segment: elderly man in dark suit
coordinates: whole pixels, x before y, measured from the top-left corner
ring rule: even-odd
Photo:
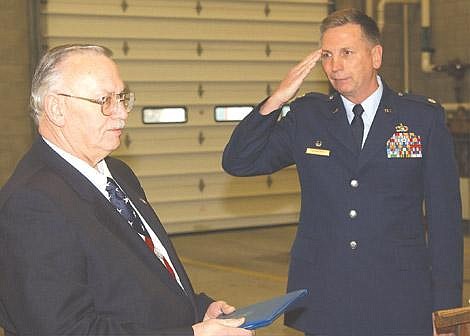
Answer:
[[[238,327],[244,319],[220,320],[215,318],[222,313],[230,312],[235,309],[222,301],[215,301],[203,294],[195,294],[190,282],[160,221],[148,203],[144,192],[132,170],[119,160],[107,156],[120,145],[120,136],[134,101],[134,95],[126,89],[115,64],[105,48],[89,45],[68,45],[52,49],[42,58],[33,78],[31,101],[39,136],[0,193],[0,325],[4,327],[7,335],[184,335],[209,336],[218,335],[249,336],[252,332]]]
[[[443,109],[432,99],[392,91],[377,73],[383,59],[378,28],[373,20],[358,10],[350,9],[332,13],[321,24],[321,49],[313,52],[290,71],[277,89],[237,126],[224,152],[223,165],[226,171],[237,176],[268,174],[296,163],[301,186],[302,202],[297,235],[292,247],[288,289],[309,288],[310,294],[297,309],[286,315],[285,323],[310,335],[344,336],[385,335],[430,336],[433,332],[432,311],[460,306],[462,285],[462,253],[461,208],[458,180],[451,136],[446,128]],[[317,93],[308,94],[290,103],[290,112],[278,122],[280,108],[293,97],[306,77],[319,60],[335,92],[329,96]]]

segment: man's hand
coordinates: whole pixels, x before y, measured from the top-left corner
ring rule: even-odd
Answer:
[[[235,309],[234,307],[228,304],[224,301],[217,301],[210,304],[205,314],[203,321],[205,321],[209,319],[214,319],[218,317],[219,315],[224,314],[228,314],[234,311]]]
[[[254,336],[254,331],[238,328],[244,321],[244,317],[239,319],[209,319],[202,322],[196,324],[192,326],[194,332],[194,336]]]
[[[263,105],[260,110],[260,114],[266,115],[279,108],[295,96],[304,80],[314,67],[319,59],[321,58],[322,50],[318,49],[311,53],[303,60],[290,70],[286,77],[283,80],[278,87]]]

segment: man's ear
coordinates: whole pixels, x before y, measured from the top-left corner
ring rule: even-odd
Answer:
[[[373,47],[371,51],[372,57],[372,64],[374,68],[374,69],[378,70],[381,67],[382,61],[383,47],[379,44]]]
[[[59,98],[56,95],[50,94],[45,96],[44,101],[44,112],[45,116],[48,120],[56,126],[61,127],[65,124],[65,120],[64,115],[62,111],[62,104]]]

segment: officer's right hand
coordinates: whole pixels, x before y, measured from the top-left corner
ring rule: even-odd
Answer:
[[[278,87],[263,105],[260,110],[260,114],[266,115],[279,108],[294,97],[298,91],[304,80],[314,67],[319,59],[321,58],[322,50],[318,49],[311,53],[303,60],[291,69],[287,75],[283,80]]]
[[[244,322],[244,318],[239,319],[209,319],[202,322],[196,324],[192,326],[194,332],[194,336],[252,336],[256,333],[253,331],[241,328],[237,328]]]

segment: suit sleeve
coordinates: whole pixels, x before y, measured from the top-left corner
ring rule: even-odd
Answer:
[[[444,111],[439,108],[436,114],[435,120],[429,135],[429,141],[425,150],[424,173],[425,201],[426,220],[428,225],[429,235],[429,244],[431,256],[433,296],[433,309],[437,310],[461,306],[462,295],[463,261],[463,244],[461,216],[461,204],[459,188],[459,180],[454,153],[452,138],[445,124]]]
[[[236,176],[247,176],[269,174],[281,169],[294,163],[291,146],[292,143],[291,134],[294,134],[295,122],[292,111],[278,123],[278,120],[281,110],[274,111],[268,115],[260,115],[259,110],[263,103],[261,103],[237,125],[229,141],[224,150],[222,161],[222,165],[225,171]]]
[[[196,295],[195,299],[197,307],[198,315],[198,321],[202,321],[209,306],[215,300],[208,296],[205,293],[201,293]]]
[[[13,194],[4,206],[0,215],[0,270],[9,270],[2,273],[0,284],[0,295],[10,323],[6,327],[14,333],[21,335],[143,335],[165,336],[170,335],[194,335],[191,326],[175,330],[142,330],[138,326],[118,320],[114,317],[95,311],[93,298],[87,285],[87,264],[86,255],[81,249],[79,240],[66,222],[57,206],[42,192],[24,189]]]

